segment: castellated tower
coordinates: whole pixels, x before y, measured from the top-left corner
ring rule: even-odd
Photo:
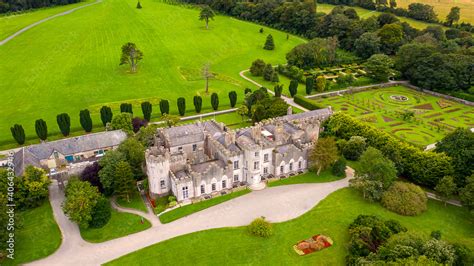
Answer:
[[[146,150],[145,154],[146,162],[146,167],[149,183],[149,190],[152,197],[168,194],[171,186],[169,177],[170,167],[170,153],[163,148],[159,149],[156,147],[151,147],[150,149]]]

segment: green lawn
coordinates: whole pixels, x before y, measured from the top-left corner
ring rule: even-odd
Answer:
[[[309,171],[309,172],[279,180],[273,182],[269,182],[268,185],[269,187],[273,187],[277,186],[294,184],[309,183],[321,183],[335,181],[343,178],[345,177],[339,177],[335,176],[332,174],[330,169],[325,171],[321,172],[319,176],[314,172],[313,171]]]
[[[58,226],[55,221],[49,201],[36,208],[20,212],[18,214],[21,220],[22,228],[16,229],[15,256],[14,260],[7,259],[0,264],[3,265],[17,265],[46,257],[58,249],[61,243],[62,239],[61,233]]]
[[[168,223],[189,215],[196,212],[206,209],[213,206],[246,194],[251,192],[249,189],[243,190],[231,193],[221,196],[213,198],[208,200],[204,200],[200,202],[184,206],[170,211],[163,214],[158,217],[162,223]]]
[[[352,94],[315,99],[314,101],[323,106],[331,106],[336,111],[344,111],[397,137],[419,146],[424,146],[438,141],[443,138],[446,134],[458,127],[474,127],[474,108],[458,103],[449,101],[404,87],[400,86],[385,88],[360,92]],[[408,121],[403,120],[398,113],[408,110],[415,112],[414,118]],[[393,96],[405,96],[406,100],[395,100],[391,98]]]
[[[90,110],[95,127],[100,127],[99,110],[102,105],[110,105],[117,114],[121,102],[132,102],[135,115],[141,116],[140,103],[145,100],[154,103],[153,118],[157,118],[159,100],[163,98],[170,100],[171,113],[177,113],[176,98],[184,96],[187,102],[187,114],[193,114],[192,97],[199,94],[203,96],[203,111],[210,110],[210,94],[206,95],[204,90],[205,82],[201,76],[202,65],[209,62],[216,77],[210,81],[210,93],[217,92],[220,98],[220,111],[229,105],[228,92],[234,89],[238,94],[238,102],[243,101],[243,92],[246,87],[256,88],[238,75],[240,71],[248,68],[255,59],[260,58],[276,64],[285,62],[285,54],[296,45],[305,41],[293,35],[287,41],[285,33],[264,26],[265,33],[260,35],[259,30],[262,26],[224,16],[217,16],[210,23],[210,29],[206,30],[203,22],[198,19],[199,10],[166,4],[160,1],[148,0],[140,1],[144,9],[135,9],[136,1],[104,0],[103,2],[48,21],[24,33],[0,47],[2,62],[0,66],[0,90],[4,99],[0,119],[0,145],[13,142],[9,128],[15,123],[22,124],[28,138],[37,139],[34,128],[35,119],[44,118],[52,135],[59,133],[55,116],[63,111],[70,114],[73,131],[80,131],[79,120],[79,111],[86,108]],[[138,74],[129,74],[127,66],[119,66],[121,46],[127,42],[135,42],[145,55],[138,67]],[[269,51],[263,49],[266,35],[272,33],[277,49]],[[34,16],[34,11],[23,16]]]
[[[354,189],[346,188],[333,193],[309,212],[295,219],[274,225],[274,235],[267,239],[263,239],[251,236],[247,233],[245,227],[215,229],[189,234],[165,241],[132,253],[111,262],[107,265],[169,265],[178,264],[221,265],[345,265],[344,258],[347,254],[346,245],[348,241],[348,235],[347,226],[360,214],[372,214],[379,215],[387,219],[395,219],[399,221],[411,231],[428,236],[432,230],[441,230],[444,239],[454,241],[465,244],[474,250],[474,229],[473,216],[465,209],[452,206],[444,207],[442,203],[430,200],[428,211],[419,216],[413,217],[400,216],[385,209],[378,204],[366,202]],[[305,239],[316,234],[323,234],[331,237],[334,241],[334,245],[328,249],[305,256],[298,256],[291,247],[300,240]]]
[[[81,228],[80,230],[82,238],[88,242],[97,243],[103,242],[135,233],[145,230],[151,227],[150,222],[146,219],[143,218],[143,224],[142,221],[142,217],[134,214],[119,212],[113,209],[112,210],[112,215],[110,220],[104,227],[100,228]]]
[[[137,191],[135,191],[131,198],[130,196],[130,201],[124,200],[117,198],[116,200],[117,204],[123,207],[128,208],[135,209],[146,213],[148,211],[144,202],[139,192]]]

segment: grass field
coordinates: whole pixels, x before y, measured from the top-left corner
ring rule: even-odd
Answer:
[[[258,238],[248,234],[245,227],[216,229],[199,232],[174,238],[132,253],[111,262],[106,265],[186,265],[191,264],[196,265],[345,265],[345,257],[347,253],[346,245],[349,239],[347,226],[360,214],[375,214],[387,219],[396,219],[410,231],[420,233],[427,237],[434,230],[441,230],[444,239],[450,239],[467,245],[470,249],[474,251],[474,226],[472,216],[466,209],[452,206],[444,207],[441,202],[429,201],[427,211],[419,216],[413,217],[400,216],[385,209],[378,204],[366,202],[354,189],[346,188],[335,192],[330,195],[309,212],[295,219],[282,223],[274,224],[274,235],[267,239]],[[328,249],[305,256],[300,256],[295,253],[292,246],[299,241],[316,234],[323,234],[331,237],[334,241],[334,245]]]
[[[51,254],[59,248],[62,240],[61,233],[58,226],[55,221],[49,201],[47,201],[40,206],[36,208],[23,211],[18,213],[21,220],[22,227],[15,231],[16,236],[15,247],[15,259],[13,260],[7,259],[0,263],[2,265],[18,265],[45,257]]]
[[[138,191],[134,191],[136,192],[130,197],[130,201],[128,202],[125,200],[124,200],[117,198],[116,202],[117,202],[118,205],[122,207],[134,209],[144,212],[148,212],[148,211],[139,192]]]
[[[335,176],[332,174],[330,169],[324,171],[322,171],[318,177],[315,172],[311,171],[310,171],[306,173],[282,179],[275,181],[267,183],[269,187],[273,187],[277,186],[294,184],[309,183],[318,183],[329,182],[337,180],[344,178],[345,177],[339,177]]]
[[[98,113],[101,105],[110,105],[116,113],[121,102],[133,102],[134,114],[141,115],[139,103],[146,100],[154,103],[154,116],[158,113],[158,103],[161,98],[170,100],[171,113],[177,113],[176,98],[186,96],[188,115],[193,110],[192,97],[198,94],[203,96],[203,111],[210,109],[210,95],[205,95],[204,88],[205,83],[200,74],[203,64],[209,62],[216,77],[210,83],[210,92],[217,92],[220,97],[220,110],[229,105],[228,92],[234,90],[238,92],[238,101],[242,101],[244,88],[254,86],[240,78],[238,72],[249,67],[252,61],[258,58],[275,63],[284,63],[286,51],[305,41],[295,36],[286,39],[286,33],[264,27],[265,34],[258,33],[262,26],[219,15],[210,24],[210,29],[206,30],[203,22],[198,19],[199,10],[165,4],[159,1],[147,0],[141,1],[143,9],[135,9],[136,1],[103,0],[103,2],[48,21],[26,32],[0,47],[0,52],[3,62],[0,66],[0,86],[3,102],[0,119],[0,142],[12,142],[9,128],[16,123],[22,124],[28,137],[35,139],[34,122],[40,118],[46,119],[51,135],[59,132],[55,118],[58,113],[67,112],[71,117],[73,130],[79,130],[79,110],[89,107],[95,125],[100,125]],[[120,48],[125,42],[134,42],[144,52],[144,59],[139,63],[138,74],[129,74],[127,66],[119,66]],[[269,32],[273,35],[276,47],[275,51],[266,51],[262,47]],[[35,16],[34,11],[22,16]]]
[[[242,196],[250,192],[250,190],[247,189],[235,192],[221,196],[195,203],[183,206],[167,212],[159,216],[160,221],[163,223],[169,223],[180,218],[184,217],[196,212],[200,211],[229,200],[233,199],[237,197]]]
[[[474,127],[474,108],[461,104],[449,101],[423,93],[412,90],[405,87],[398,86],[394,87],[373,90],[324,98],[317,98],[314,101],[324,106],[332,106],[334,110],[347,112],[383,130],[400,138],[421,146],[425,146],[440,140],[448,133],[458,127]],[[415,112],[414,118],[407,121],[402,119],[398,113],[408,110]],[[406,100],[396,100],[391,98],[391,96],[405,96]]]
[[[461,8],[461,16],[460,20],[465,22],[474,23],[474,14],[473,10],[474,6],[474,0],[398,0],[397,3],[399,7],[408,8],[409,4],[414,3],[421,3],[428,4],[434,6],[434,10],[438,15],[438,19],[442,20],[444,21],[447,15],[450,11],[452,6],[457,6]]]
[[[81,237],[88,242],[97,243],[103,242],[135,233],[145,230],[151,227],[150,221],[139,216],[134,214],[121,212],[112,209],[112,215],[110,220],[104,227],[100,228],[80,228]],[[143,224],[141,221],[143,220]]]

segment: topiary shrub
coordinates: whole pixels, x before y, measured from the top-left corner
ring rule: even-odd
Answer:
[[[394,212],[402,215],[411,216],[418,215],[427,210],[427,198],[425,193],[420,187],[410,183],[400,182],[396,182],[382,195],[382,205],[386,208]]]
[[[272,235],[273,234],[273,230],[272,225],[270,222],[266,221],[264,217],[262,217],[256,219],[250,223],[247,227],[249,233],[255,236],[264,237],[268,237]]]

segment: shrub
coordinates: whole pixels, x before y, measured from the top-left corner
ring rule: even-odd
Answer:
[[[168,203],[168,207],[171,207],[169,208],[176,206],[177,205],[177,201],[172,201]]]
[[[70,132],[70,116],[66,113],[62,113],[57,115],[57,122],[61,132],[63,135],[64,136],[68,136]]]
[[[270,222],[266,221],[264,217],[262,217],[256,219],[250,223],[247,227],[249,233],[255,236],[264,237],[268,237],[272,235],[273,234],[273,230],[272,225]]]
[[[111,125],[112,129],[116,130],[120,129],[125,131],[128,132],[132,131],[132,117],[130,113],[121,113],[121,114],[114,116],[112,120]]]
[[[48,133],[47,126],[46,122],[42,119],[39,119],[35,121],[35,128],[37,136],[42,140],[46,140],[47,138]]]
[[[166,100],[162,99],[159,104],[160,108],[161,115],[165,114],[169,114],[169,104],[168,100]]]
[[[100,110],[101,117],[101,121],[102,121],[104,127],[109,123],[112,121],[113,114],[111,108],[107,106],[102,106]]]
[[[236,104],[237,100],[237,93],[234,91],[232,91],[228,93],[229,98],[231,107],[234,108]]]
[[[444,241],[435,239],[432,239],[427,241],[424,245],[422,249],[425,256],[435,261],[444,265],[452,265],[455,260],[455,251],[453,247]]]
[[[332,173],[333,175],[341,177],[345,175],[346,164],[346,160],[342,157],[341,157],[333,164],[332,169]]]
[[[110,219],[111,217],[111,207],[110,203],[108,199],[104,197],[100,197],[92,210],[91,215],[92,219],[89,223],[89,226],[93,228],[100,228],[106,225]]]
[[[298,104],[307,109],[311,110],[322,109],[323,107],[319,105],[314,101],[306,98],[303,96],[299,95],[295,95],[294,98],[294,102]]]
[[[90,113],[88,109],[85,109],[80,111],[80,123],[85,132],[91,132],[92,130],[93,125],[92,122],[90,115]]]
[[[279,84],[281,85],[277,85],[274,87],[275,97],[281,97],[281,94],[283,89],[283,85]]]
[[[132,119],[132,122],[133,132],[136,133],[141,129],[139,128],[146,127],[148,123],[147,120],[139,118],[140,117],[136,117]]]
[[[186,109],[186,107],[185,98],[181,97],[177,99],[177,103],[179,114],[182,116],[184,116]]]
[[[219,98],[217,93],[212,93],[211,98],[211,103],[213,110],[217,110],[219,105]]]
[[[382,195],[382,205],[386,208],[401,215],[412,216],[418,215],[427,210],[427,198],[425,193],[420,187],[410,183],[400,182],[396,182]]]
[[[313,76],[310,76],[306,78],[306,94],[310,95],[312,91],[314,88],[314,80]]]
[[[168,202],[176,201],[176,197],[174,196],[169,196],[168,198]]]
[[[193,101],[196,113],[200,113],[202,108],[202,98],[203,97],[195,95],[197,96],[194,96]]]
[[[263,74],[264,69],[266,64],[265,63],[262,59],[258,59],[253,62],[250,68],[250,73],[254,76],[262,76]]]
[[[120,109],[121,113],[127,112],[128,113],[133,114],[132,105],[133,104],[127,103],[123,103],[120,105]]]
[[[291,80],[289,86],[289,90],[291,97],[294,97],[297,93],[297,89],[299,84],[297,80]]]
[[[269,34],[266,39],[266,41],[264,47],[265,50],[274,50],[275,47],[273,38],[271,34]]]
[[[430,235],[433,238],[439,240],[441,240],[442,234],[440,230],[434,230],[436,231],[432,231]]]
[[[352,136],[345,144],[342,150],[342,153],[346,159],[357,161],[359,158],[366,149],[367,145],[364,137],[356,136]]]
[[[146,121],[150,121],[151,119],[152,110],[152,106],[150,102],[142,102],[141,105],[142,112]]]

